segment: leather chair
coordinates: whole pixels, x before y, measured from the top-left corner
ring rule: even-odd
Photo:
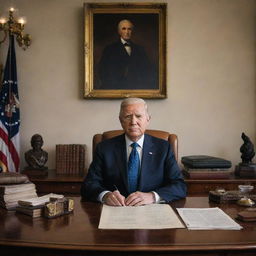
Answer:
[[[145,133],[159,138],[163,139],[167,141],[171,144],[175,157],[176,161],[178,161],[178,138],[176,134],[170,134],[169,132],[158,130],[146,130]],[[104,132],[101,134],[95,134],[93,137],[93,152],[95,152],[96,147],[98,143],[106,139],[107,139],[120,135],[125,131],[122,130],[112,130]]]

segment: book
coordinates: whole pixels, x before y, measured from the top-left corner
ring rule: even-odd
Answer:
[[[34,218],[43,216],[43,213],[44,205],[42,205],[35,207],[27,207],[18,205],[16,208],[16,212],[28,215]]]
[[[19,200],[16,209],[17,212],[25,214],[30,216],[34,218],[37,217],[43,216],[44,208],[45,208],[45,204],[50,202],[53,199],[63,199],[64,197],[64,195],[63,195],[51,193],[48,194],[43,196]]]
[[[58,194],[50,193],[48,194],[43,196],[31,198],[24,200],[19,200],[18,203],[19,206],[36,206],[43,205],[47,202],[49,202],[51,198],[56,198],[60,199],[64,198],[64,195]]]
[[[191,168],[230,168],[232,165],[232,163],[228,160],[222,158],[205,155],[192,155],[188,156],[185,156],[181,158],[181,161],[184,166]]]
[[[225,170],[218,170],[220,169],[213,171],[215,170],[203,169],[193,171],[193,169],[189,170],[188,169],[184,169],[183,172],[184,177],[192,179],[228,179],[230,176],[232,172],[233,171]]]
[[[79,173],[80,175],[84,175],[86,170],[84,169],[86,169],[85,162],[86,146],[84,145],[80,145],[78,152],[79,156],[78,164],[79,168]]]
[[[37,197],[36,188],[34,183],[28,182],[29,183],[13,184],[6,184],[8,185],[1,184],[0,187],[0,206],[5,208],[8,210],[14,210],[17,205],[19,200],[23,200],[25,199]]]
[[[62,149],[62,145],[58,144],[57,146],[56,144],[56,171],[57,173],[61,173],[62,165],[61,158],[62,152],[61,154]]]
[[[30,189],[35,189],[35,184],[30,182],[26,182],[28,183],[14,184],[5,184],[7,185],[1,184],[0,187],[0,195],[5,195],[9,194],[18,193],[26,191]]]
[[[29,180],[27,176],[23,174],[16,173],[10,172],[2,172],[4,173],[0,173],[0,184],[5,184],[3,185],[10,184],[19,184],[27,182],[29,182]]]
[[[85,173],[85,158],[86,146],[82,144],[60,144],[56,145],[56,174],[80,175]]]
[[[0,206],[7,209],[8,210],[15,210],[16,206],[18,206],[18,201],[21,200],[31,199],[33,197],[37,197],[37,194],[35,193],[33,194],[27,195],[25,196],[21,194],[17,194],[17,196],[15,200],[7,201],[9,200],[4,201],[6,200],[0,200]]]
[[[218,171],[225,172],[229,172],[230,170],[230,168],[189,168],[188,166],[184,166],[184,170],[188,171],[189,172],[220,172]]]
[[[33,197],[37,197],[36,191],[33,187],[32,189],[29,189],[26,191],[21,192],[17,193],[11,193],[3,195],[0,195],[0,200],[2,200],[10,202],[15,201],[22,196],[23,197],[27,197],[27,196],[32,198]]]

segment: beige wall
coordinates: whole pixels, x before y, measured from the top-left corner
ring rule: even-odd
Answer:
[[[179,156],[195,154],[208,154],[223,157],[231,160],[234,165],[241,161],[239,149],[242,143],[240,136],[243,131],[255,142],[256,136],[256,94],[255,77],[256,73],[255,56],[256,22],[255,18],[256,2],[252,0],[169,0],[168,5],[168,85],[168,98],[163,100],[148,100],[152,117],[150,128],[167,130],[179,134]],[[55,145],[61,143],[87,143],[89,162],[91,158],[91,142],[93,134],[106,130],[119,128],[118,115],[119,100],[83,100],[83,6],[84,0],[0,0],[0,9],[1,13],[9,7],[11,2],[19,10],[19,14],[27,18],[26,32],[32,34],[33,42],[30,48],[25,52],[16,46],[21,107],[21,146],[22,168],[25,164],[24,159],[24,152],[30,148],[30,138],[35,133],[40,133],[44,139],[44,148],[49,154],[48,167],[55,168]],[[5,62],[7,41],[0,49],[0,62]]]

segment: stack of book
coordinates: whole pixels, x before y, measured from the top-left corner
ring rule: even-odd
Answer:
[[[59,198],[64,198],[64,195],[54,194],[55,193],[51,193],[40,197],[26,199],[20,200],[18,201],[18,205],[16,208],[16,212],[25,214],[30,216],[34,218],[43,216],[43,212],[45,205],[45,203],[49,202],[51,198],[56,198],[61,199]]]
[[[0,184],[0,206],[7,209],[8,210],[15,210],[19,200],[24,200],[24,199],[37,197],[36,189],[34,184],[30,182],[24,182],[26,183],[12,184]]]
[[[226,179],[230,177],[231,171],[230,169],[232,165],[230,161],[227,160],[222,158],[204,155],[193,155],[191,156],[186,156],[182,157],[181,161],[184,166],[183,172],[185,177],[193,179]]]
[[[59,174],[80,175],[84,175],[85,173],[85,158],[86,146],[81,144],[60,144],[56,145],[56,173]]]
[[[16,212],[24,214],[32,217],[33,218],[39,217],[43,216],[43,213],[44,205],[34,206],[26,207],[18,205],[16,208]]]

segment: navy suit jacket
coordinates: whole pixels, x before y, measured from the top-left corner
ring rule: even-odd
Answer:
[[[155,191],[163,199],[167,202],[186,197],[186,186],[170,145],[167,141],[145,134],[142,155],[138,191],[145,192]],[[116,186],[122,195],[128,197],[127,169],[127,157],[125,136],[124,134],[104,141],[98,144],[93,160],[81,188],[81,194],[86,200],[97,201],[98,195],[105,190],[114,191]]]

